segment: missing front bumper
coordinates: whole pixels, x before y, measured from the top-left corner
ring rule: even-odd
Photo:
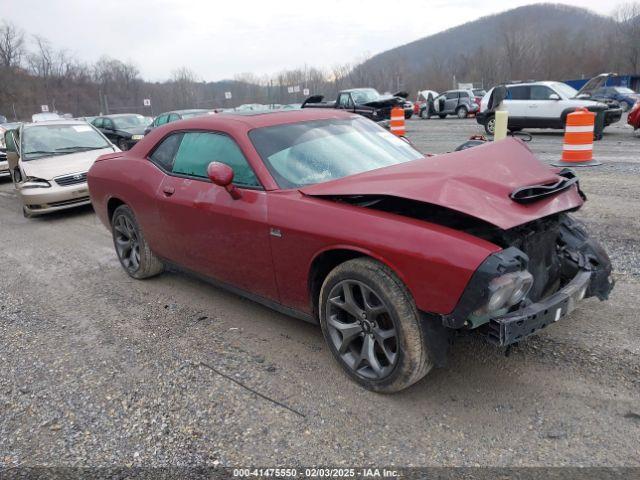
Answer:
[[[487,326],[487,338],[491,343],[501,346],[506,346],[521,341],[526,337],[560,320],[573,311],[577,303],[585,297],[591,281],[592,272],[586,271],[580,271],[570,283],[554,294],[538,302],[510,314],[504,316],[491,319]]]

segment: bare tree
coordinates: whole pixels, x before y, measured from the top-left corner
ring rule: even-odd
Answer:
[[[24,33],[14,25],[11,23],[4,21],[0,26],[0,65],[7,68],[15,68],[20,66],[24,52]]]
[[[640,3],[633,2],[620,5],[614,11],[613,16],[617,23],[617,33],[616,38],[622,61],[622,66],[630,72],[636,72],[640,71]]]
[[[178,108],[192,108],[197,102],[196,76],[191,70],[186,67],[181,67],[173,72],[169,83],[173,98]]]

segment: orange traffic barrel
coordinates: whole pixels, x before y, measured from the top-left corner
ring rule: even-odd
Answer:
[[[394,107],[391,111],[390,132],[398,136],[405,136],[405,122],[404,109],[400,107]]]
[[[596,113],[588,111],[586,108],[582,107],[567,115],[566,122],[562,155],[562,161],[552,164],[558,166],[567,166],[572,167],[602,165],[601,163],[593,159],[594,124],[595,124]]]

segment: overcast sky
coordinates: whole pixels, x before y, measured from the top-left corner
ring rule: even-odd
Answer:
[[[123,60],[131,60],[138,66],[143,77],[150,80],[163,80],[168,78],[173,70],[183,66],[190,68],[200,80],[213,81],[232,77],[238,73],[272,74],[283,69],[309,65],[326,67],[350,62],[487,15],[534,2],[529,1],[479,0],[403,0],[399,1],[359,0],[267,0],[259,1],[235,0],[0,0],[0,18],[11,21],[31,34],[39,34],[50,40],[54,46],[68,50],[84,61],[93,62],[104,54]],[[584,7],[602,14],[609,14],[614,3],[598,0],[567,1],[559,2]]]

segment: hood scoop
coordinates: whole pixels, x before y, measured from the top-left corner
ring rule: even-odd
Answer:
[[[579,188],[578,178],[572,170],[564,169],[557,174],[560,178],[557,182],[550,184],[525,186],[517,189],[511,193],[510,198],[517,203],[524,204],[532,203],[556,194],[568,189],[573,185],[576,185],[578,192],[584,201],[587,198]]]

